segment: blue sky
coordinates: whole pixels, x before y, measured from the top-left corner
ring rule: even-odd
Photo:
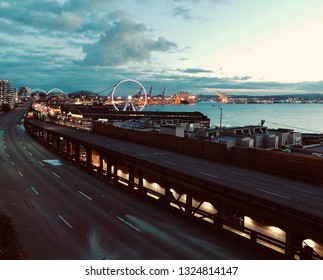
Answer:
[[[82,89],[97,92],[110,87],[123,79],[136,79],[148,89],[152,84],[155,94],[160,93],[165,85],[167,95],[183,90],[197,94],[214,93],[217,89],[230,94],[278,94],[323,92],[323,78],[322,74],[323,62],[323,1],[319,0],[188,0],[166,0],[162,1],[142,0],[10,0],[0,2],[0,79],[8,79],[17,87],[42,88],[47,91],[53,88],[59,88],[65,92],[69,92]]]

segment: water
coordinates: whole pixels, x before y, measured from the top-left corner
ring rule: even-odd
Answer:
[[[209,117],[211,122],[211,126],[220,125],[220,114],[221,110],[217,107],[211,105],[219,105],[222,109],[222,126],[232,126],[259,125],[262,119],[266,121],[264,125],[270,128],[287,128],[294,129],[294,131],[310,133],[323,133],[323,104],[250,104],[231,104],[208,102],[201,102],[196,104],[184,105],[161,105],[147,106],[143,109],[146,111],[162,111],[191,112],[198,111]]]

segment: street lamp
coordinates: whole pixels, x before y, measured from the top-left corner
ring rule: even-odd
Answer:
[[[221,107],[218,105],[213,104],[212,107],[216,106],[217,107],[220,109],[220,127],[219,132],[220,130],[219,136],[222,131],[222,107]]]

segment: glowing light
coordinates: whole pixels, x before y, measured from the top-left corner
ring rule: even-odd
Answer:
[[[244,223],[246,227],[250,227],[251,228],[254,223],[252,219],[250,217],[246,216],[244,218]]]
[[[315,243],[316,242],[311,239],[307,239],[302,242],[306,243],[304,245],[306,244],[308,246],[314,248],[315,244]]]
[[[157,183],[155,182],[149,183],[151,182],[149,182],[145,179],[143,179],[143,186],[147,188],[148,189],[158,192],[158,193],[165,194],[165,188],[164,188]]]
[[[280,235],[284,234],[285,236],[285,232],[281,229],[278,227],[274,226],[270,226],[269,225],[268,230],[276,235]]]
[[[208,213],[212,214],[216,214],[217,212],[217,211],[214,206],[210,203],[205,201],[205,203],[204,201],[200,207],[200,209]]]
[[[117,172],[117,176],[121,177],[128,180],[128,173],[124,173],[122,170],[118,169]]]
[[[245,216],[244,219],[244,223],[245,227],[247,227],[258,232],[272,237],[278,240],[285,241],[286,237],[286,232],[279,228],[280,227],[272,226],[268,226],[264,224],[257,224],[254,220],[249,217]]]

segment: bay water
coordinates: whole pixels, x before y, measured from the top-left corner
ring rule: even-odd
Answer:
[[[202,113],[210,118],[211,127],[218,126],[220,125],[220,117],[221,111],[219,105],[222,109],[222,126],[232,127],[236,126],[255,125],[259,125],[261,120],[265,120],[264,126],[271,128],[282,128],[293,129],[294,131],[306,133],[323,133],[323,104],[315,103],[316,104],[306,103],[295,103],[291,104],[287,103],[261,104],[236,104],[226,103],[204,102],[200,102],[195,104],[175,105],[152,105],[144,107],[144,111],[192,112],[197,111]]]

